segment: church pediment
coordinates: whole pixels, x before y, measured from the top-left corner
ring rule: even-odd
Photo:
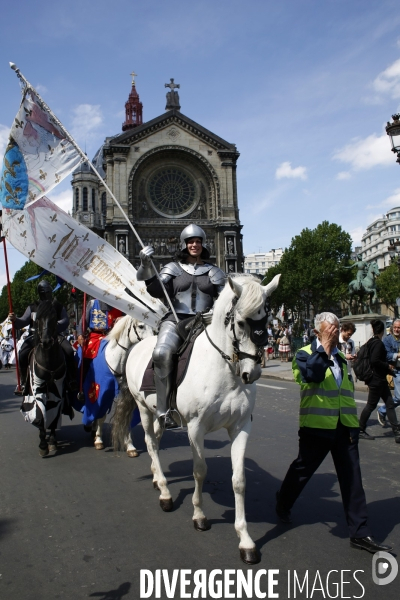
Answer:
[[[168,134],[171,142],[178,141],[181,129],[203,142],[214,148],[218,152],[227,152],[232,156],[238,157],[239,155],[234,144],[228,142],[190,119],[177,110],[170,110],[162,115],[135,128],[113,138],[109,141],[108,146],[114,153],[117,147],[130,147],[164,129],[169,128],[170,130]]]

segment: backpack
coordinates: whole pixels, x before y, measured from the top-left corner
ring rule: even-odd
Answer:
[[[356,376],[358,380],[365,382],[369,381],[373,376],[373,372],[370,361],[368,342],[367,342],[361,346],[357,354],[357,358],[353,361],[352,367]]]

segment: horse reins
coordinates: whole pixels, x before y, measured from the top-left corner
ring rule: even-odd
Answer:
[[[230,362],[237,363],[244,358],[255,359],[257,364],[261,363],[263,351],[263,347],[259,345],[257,354],[254,355],[241,351],[239,347],[240,342],[237,338],[235,330],[235,309],[238,299],[236,296],[232,301],[232,305],[225,317],[225,328],[230,324],[230,328],[232,332],[233,338],[232,344],[234,349],[233,357],[229,356],[220,349],[211,339],[205,327],[206,336],[211,345],[217,350],[224,359]]]

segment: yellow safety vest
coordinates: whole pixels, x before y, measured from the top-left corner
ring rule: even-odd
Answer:
[[[325,379],[319,383],[307,383],[303,382],[300,370],[297,363],[295,355],[292,362],[292,368],[295,380],[301,386],[300,397],[301,395],[300,412],[300,427],[307,427],[323,429],[336,429],[339,417],[342,424],[348,427],[355,428],[359,427],[356,405],[354,399],[354,383],[349,379],[346,362],[343,363],[343,379],[340,388],[338,387],[330,367],[326,368]],[[311,344],[300,350],[312,355]],[[340,356],[345,360],[344,354],[339,352]]]

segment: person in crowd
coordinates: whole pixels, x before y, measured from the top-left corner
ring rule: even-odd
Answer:
[[[277,494],[276,512],[283,523],[291,523],[291,510],[297,498],[329,452],[331,453],[340,485],[343,506],[349,531],[351,547],[365,550],[372,553],[379,551],[390,551],[391,547],[377,543],[371,536],[368,521],[366,499],[362,483],[358,447],[358,435],[359,431],[356,405],[354,399],[354,384],[348,375],[346,358],[337,348],[339,340],[339,320],[333,313],[324,312],[315,316],[315,329],[316,337],[311,344],[297,351],[292,364],[295,381],[300,385],[300,412],[299,455],[292,463]]]
[[[291,347],[290,346],[290,341],[286,333],[287,329],[282,329],[283,334],[281,338],[280,337],[279,345],[278,349],[279,351],[281,362],[288,362],[288,358],[290,351]]]
[[[38,306],[41,301],[48,300],[52,302],[57,314],[57,333],[62,334],[68,328],[69,320],[65,307],[60,304],[56,298],[53,299],[52,287],[48,281],[44,279],[39,283],[37,288],[39,299],[27,307],[22,317],[18,318],[13,312],[9,314],[9,319],[14,323],[14,327],[19,330],[29,325],[29,334],[26,338],[19,352],[18,356],[21,378],[21,390],[17,389],[13,392],[17,395],[24,395],[27,377],[29,357],[30,353],[34,346],[34,338],[36,314]],[[60,345],[65,355],[67,371],[66,377],[67,387],[71,390],[76,390],[76,369],[73,349],[65,337],[60,336]]]
[[[352,370],[352,364],[354,361],[356,354],[355,344],[352,338],[356,330],[354,323],[350,322],[344,322],[340,328],[339,343],[338,347],[346,357],[348,370],[349,375],[354,376]]]
[[[390,333],[382,340],[386,350],[386,357],[388,362],[394,367],[395,371],[391,374],[393,378],[393,384],[394,396],[393,400],[395,409],[400,405],[400,319],[395,319],[390,329]],[[387,418],[386,404],[378,407],[377,415],[379,424],[384,428],[386,425],[386,416]]]
[[[380,319],[370,321],[373,332],[373,337],[367,342],[369,351],[370,363],[373,374],[366,382],[369,390],[367,403],[360,416],[360,439],[373,440],[376,439],[367,433],[366,429],[369,417],[378,404],[379,400],[382,399],[386,406],[387,412],[387,416],[395,436],[396,443],[400,443],[400,427],[398,423],[393,400],[386,377],[387,375],[396,373],[394,367],[387,362],[387,354],[385,346],[382,341],[384,333],[384,324]]]
[[[181,247],[174,260],[163,267],[160,273],[160,277],[164,284],[178,317],[179,321],[192,317],[199,312],[203,312],[203,320],[207,323],[211,323],[213,303],[225,285],[226,275],[222,270],[207,261],[210,255],[206,245],[206,234],[198,225],[191,224],[182,231],[180,239]],[[163,425],[167,428],[172,428],[175,424],[168,410],[170,395],[173,385],[173,376],[175,355],[182,341],[176,329],[176,321],[171,310],[162,319],[156,345],[152,355],[154,364],[155,382],[157,397],[157,415]],[[164,292],[151,266],[151,260],[154,250],[151,246],[146,246],[140,252],[141,265],[137,273],[137,281],[145,281],[147,290],[153,297],[164,298]]]

